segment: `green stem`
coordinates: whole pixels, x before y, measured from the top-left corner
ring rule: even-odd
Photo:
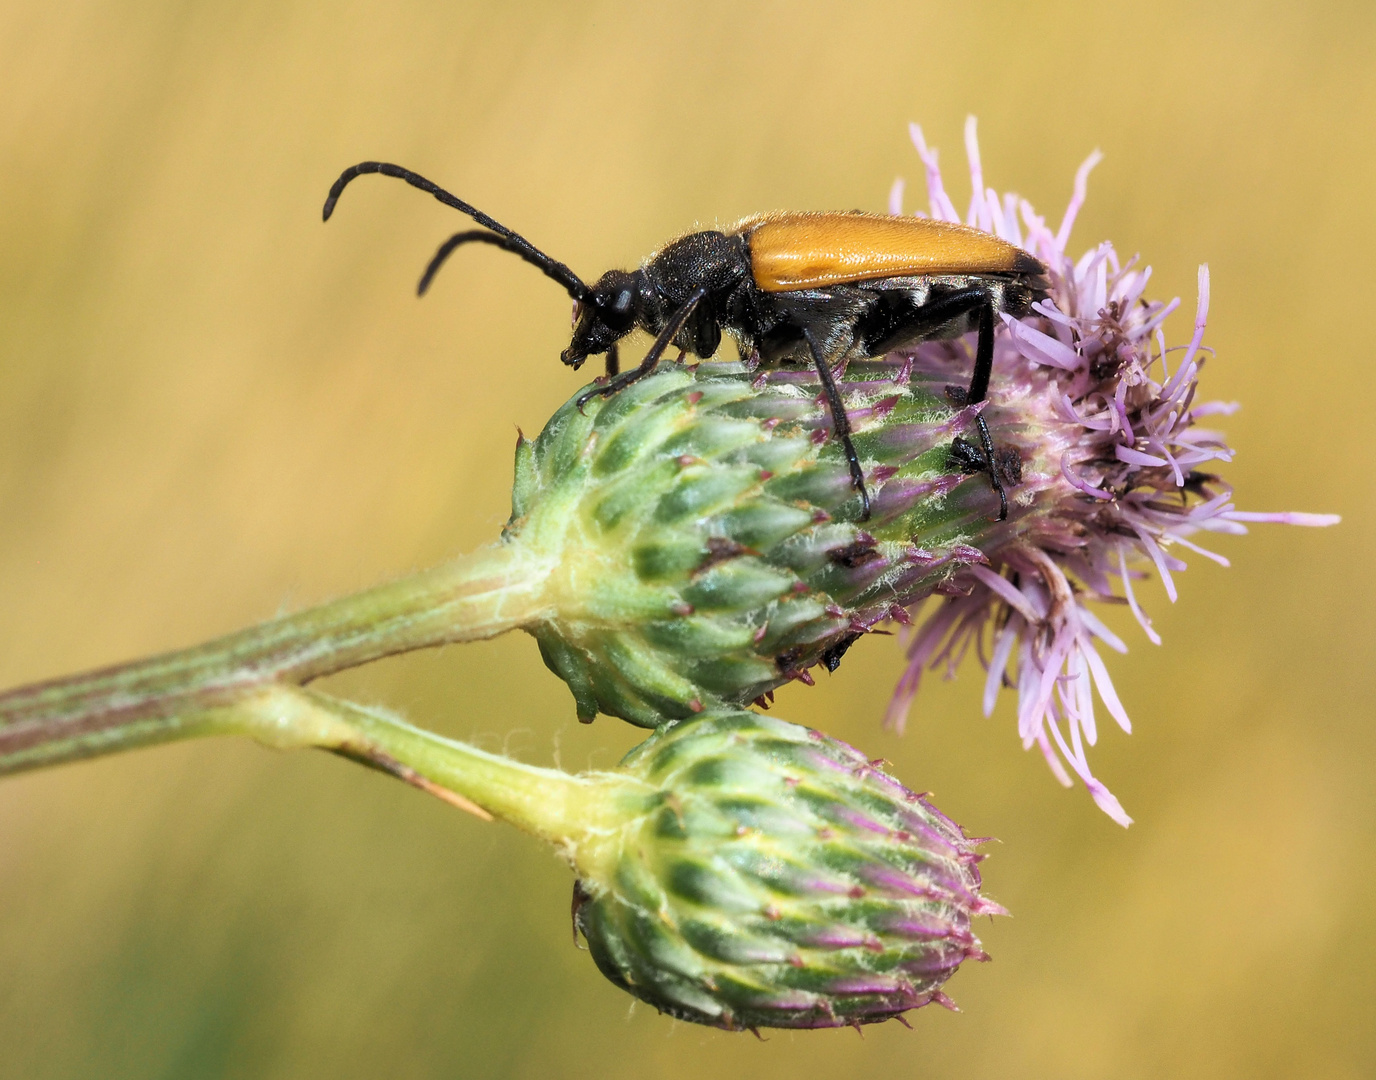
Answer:
[[[627,819],[627,811],[641,809],[655,794],[646,784],[619,773],[594,773],[577,775],[521,763],[418,728],[385,713],[307,690],[275,685],[220,711],[219,730],[248,734],[277,747],[314,746],[334,752],[383,771],[488,820],[494,815],[555,845],[583,872],[602,870],[618,829]]]
[[[166,741],[237,729],[225,709],[274,685],[297,684],[403,651],[491,637],[511,629],[531,626],[552,615],[546,587],[554,561],[533,555],[517,539],[496,544],[433,569],[180,651],[0,693],[0,774]]]

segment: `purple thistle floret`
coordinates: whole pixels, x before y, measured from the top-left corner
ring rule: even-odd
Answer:
[[[1187,345],[1168,349],[1163,324],[1180,303],[1145,299],[1151,272],[1104,242],[1075,259],[1066,252],[1071,230],[1085,199],[1088,175],[1102,157],[1096,150],[1077,171],[1071,202],[1054,233],[1026,200],[985,187],[973,117],[965,132],[973,195],[963,218],[944,188],[936,156],[915,124],[910,133],[926,168],[931,218],[975,225],[1025,249],[1047,264],[1051,285],[1049,297],[1021,322],[1004,316],[1005,332],[997,337],[993,377],[984,413],[999,445],[1015,448],[1023,459],[1023,483],[1014,491],[1008,521],[992,527],[979,544],[989,563],[960,567],[935,601],[916,616],[907,644],[908,664],[888,711],[887,724],[901,730],[924,668],[953,669],[973,645],[988,669],[983,708],[989,716],[1003,684],[1018,687],[1018,729],[1025,748],[1039,747],[1056,777],[1067,787],[1079,776],[1100,808],[1124,827],[1132,822],[1117,799],[1090,771],[1085,749],[1097,741],[1094,692],[1124,732],[1132,729],[1100,653],[1101,646],[1125,653],[1126,645],[1089,609],[1089,600],[1126,602],[1151,642],[1161,643],[1132,588],[1144,561],[1155,567],[1172,602],[1177,594],[1171,572],[1185,569],[1179,548],[1228,565],[1226,559],[1189,539],[1200,532],[1245,533],[1249,521],[1321,526],[1337,523],[1336,515],[1236,511],[1230,487],[1209,470],[1233,457],[1220,432],[1195,425],[1207,417],[1234,413],[1236,403],[1195,401],[1199,373],[1209,351],[1202,343],[1209,306],[1209,269],[1201,265],[1193,333]],[[968,342],[935,341],[902,352],[916,373],[948,373],[969,363]],[[890,194],[890,213],[901,214],[902,181]]]

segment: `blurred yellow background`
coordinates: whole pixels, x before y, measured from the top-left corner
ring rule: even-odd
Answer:
[[[1072,248],[1108,239],[1155,265],[1154,295],[1192,298],[1197,263],[1210,262],[1214,285],[1204,392],[1246,405],[1227,425],[1240,506],[1342,512],[1342,526],[1321,532],[1265,526],[1218,543],[1233,569],[1194,559],[1173,608],[1153,581],[1141,591],[1166,641],[1158,650],[1128,626],[1132,652],[1111,666],[1137,732],[1105,731],[1093,763],[1138,822],[1125,833],[1018,747],[1008,695],[990,721],[979,715],[980,672],[926,684],[904,738],[878,728],[902,656],[894,641],[865,641],[834,676],[780,693],[779,715],[831,731],[880,756],[976,835],[995,835],[986,887],[1015,914],[980,931],[994,963],[966,967],[947,988],[965,1011],[923,1010],[904,1028],[732,1037],[635,1010],[569,942],[568,872],[534,841],[323,754],[279,755],[230,739],[154,750],[0,781],[0,1075],[8,1077],[465,1077],[1354,1077],[1376,1075],[1376,795],[1371,252],[1376,249],[1376,7],[1368,3],[565,3],[9,1],[0,7],[0,626],[0,683],[8,685],[177,647],[419,567],[494,539],[507,513],[515,426],[531,433],[582,381],[557,363],[568,334],[568,299],[520,261],[487,249],[462,252],[422,302],[412,289],[435,244],[464,221],[396,181],[361,181],[326,228],[319,205],[339,169],[365,157],[396,160],[443,182],[588,276],[630,264],[688,226],[774,208],[883,209],[894,176],[908,178],[908,207],[926,204],[909,119],[938,146],[957,205],[968,199],[960,128],[978,114],[987,179],[1059,221],[1076,167],[1096,145],[1104,150]],[[402,709],[415,722],[541,763],[606,767],[640,737],[617,720],[576,725],[571,698],[522,635],[391,661],[331,681],[335,689]]]

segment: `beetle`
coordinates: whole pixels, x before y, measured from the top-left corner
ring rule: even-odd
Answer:
[[[366,161],[346,169],[330,188],[322,215],[328,221],[344,188],[357,177],[374,173],[400,179],[475,220],[483,229],[457,232],[439,247],[420,280],[417,292],[424,294],[442,264],[459,246],[476,241],[497,246],[529,262],[565,288],[575,301],[573,335],[561,361],[577,370],[590,355],[606,355],[608,378],[580,395],[578,406],[599,395],[611,395],[652,371],[670,344],[704,359],[716,354],[724,331],[734,337],[742,354],[768,365],[805,364],[815,368],[862,507],[861,521],[870,517],[869,495],[833,370],[850,360],[874,357],[905,345],[977,331],[976,356],[968,388],[950,387],[947,395],[963,406],[984,401],[989,387],[998,315],[1021,317],[1047,292],[1046,268],[1039,260],[1011,243],[972,227],[925,218],[851,213],[778,212],[746,218],[723,230],[700,230],[683,235],[648,257],[636,271],[609,270],[589,286],[570,269],[494,219],[415,172],[390,163]],[[979,447],[959,439],[951,459],[964,472],[986,474],[1000,501],[998,521],[1007,517],[1006,487],[1017,483],[1021,472],[1009,465],[1010,448],[997,451],[983,415],[976,419]],[[637,327],[656,337],[638,367],[620,372],[617,344]]]

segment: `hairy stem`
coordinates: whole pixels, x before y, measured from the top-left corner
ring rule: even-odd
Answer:
[[[433,569],[183,650],[0,693],[0,774],[177,739],[243,729],[233,706],[271,687],[295,685],[383,657],[421,648],[491,637],[511,629],[531,626],[551,616],[546,586],[554,564],[514,540],[496,544]],[[303,745],[291,734],[285,743]]]
[[[654,795],[643,782],[615,773],[572,774],[521,763],[407,724],[392,715],[308,690],[275,685],[225,710],[224,726],[277,746],[318,746],[380,770],[487,820],[497,817],[555,844],[573,861],[579,848],[586,860],[598,838],[617,828],[626,799],[636,803]]]

